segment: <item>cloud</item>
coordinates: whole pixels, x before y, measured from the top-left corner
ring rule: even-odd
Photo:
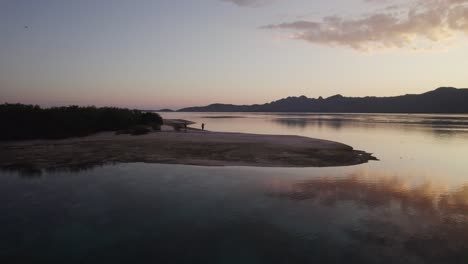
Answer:
[[[248,7],[256,7],[261,6],[273,1],[274,0],[222,0],[220,1],[229,2],[239,6]]]
[[[391,48],[401,48],[422,49],[429,48],[448,41],[460,34],[468,36],[468,0],[418,0],[409,5],[389,5],[378,11],[358,17],[350,18],[339,16],[327,16],[318,21],[307,21],[303,20],[263,26],[264,29],[285,30],[293,33],[292,38],[307,41],[311,43],[332,46],[344,46],[363,51]],[[367,2],[388,2],[383,0],[363,0]]]

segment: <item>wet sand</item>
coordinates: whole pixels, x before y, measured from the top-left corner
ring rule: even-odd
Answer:
[[[274,167],[318,167],[354,165],[368,162],[375,159],[372,155],[363,151],[354,150],[351,146],[336,142],[297,136],[267,135],[236,133],[226,133],[203,131],[188,128],[187,132],[163,131],[140,136],[122,135],[115,135],[112,131],[81,138],[75,138],[60,140],[42,140],[11,142],[0,142],[0,168],[5,169],[51,170],[66,168],[76,168],[113,163],[139,162],[212,166],[251,166]]]

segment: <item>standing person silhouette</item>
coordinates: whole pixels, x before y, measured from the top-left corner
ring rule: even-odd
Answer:
[[[204,131],[205,125],[203,122],[201,126],[202,127],[202,131]]]

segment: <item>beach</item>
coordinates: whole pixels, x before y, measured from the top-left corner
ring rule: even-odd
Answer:
[[[47,140],[13,141],[0,143],[0,168],[4,169],[36,171],[62,169],[76,169],[112,163],[125,163],[134,162],[212,166],[247,166],[270,167],[317,167],[344,166],[361,164],[375,159],[372,155],[363,151],[355,150],[350,146],[336,142],[299,136],[277,135],[267,135],[240,133],[231,133],[202,131],[190,128],[186,130],[153,132],[146,135],[137,136],[125,135],[117,135],[113,132],[105,132],[86,137],[57,140]]]

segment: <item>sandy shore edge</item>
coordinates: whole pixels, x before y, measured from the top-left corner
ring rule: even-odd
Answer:
[[[210,166],[246,166],[269,167],[315,167],[344,166],[361,164],[375,159],[372,155],[363,151],[355,150],[350,146],[337,142],[298,136],[280,135],[266,135],[239,133],[211,132],[188,129],[187,132],[153,132],[143,136],[115,135],[112,131],[81,138],[75,138],[60,140],[41,140],[10,142],[0,142],[0,168],[6,170],[23,170],[32,172],[45,170],[89,168],[93,166],[114,163],[140,162]]]

